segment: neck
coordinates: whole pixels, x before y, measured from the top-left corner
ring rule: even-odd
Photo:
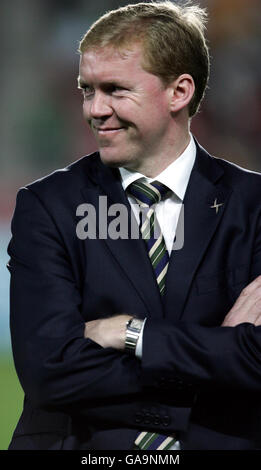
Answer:
[[[140,168],[132,168],[131,171],[136,171],[150,178],[154,178],[162,172],[172,163],[179,158],[189,144],[190,140],[190,131],[189,126],[185,127],[177,128],[175,130],[171,135],[167,143],[168,144],[165,149],[160,149],[159,152],[155,152],[155,156],[152,156],[152,158],[144,159],[139,167]]]

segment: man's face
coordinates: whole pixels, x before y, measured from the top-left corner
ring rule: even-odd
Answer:
[[[152,164],[155,158],[160,159],[160,154],[164,154],[169,144],[170,131],[172,118],[169,107],[170,89],[164,88],[160,78],[142,69],[142,50],[140,45],[136,44],[122,53],[110,47],[97,50],[89,50],[82,54],[80,62],[79,77],[79,82],[84,94],[83,112],[85,118],[90,125],[97,140],[102,161],[109,166],[121,166],[141,172]]]

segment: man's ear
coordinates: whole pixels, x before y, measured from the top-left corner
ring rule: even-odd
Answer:
[[[195,84],[193,79],[191,75],[187,74],[182,74],[169,85],[170,93],[170,111],[175,113],[179,111],[188,106],[194,94],[195,90]]]

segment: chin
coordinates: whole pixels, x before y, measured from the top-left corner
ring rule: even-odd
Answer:
[[[104,165],[112,167],[120,167],[128,165],[129,160],[121,155],[121,156],[114,154],[114,156],[112,152],[104,152],[102,148],[100,151],[101,162],[102,161]]]

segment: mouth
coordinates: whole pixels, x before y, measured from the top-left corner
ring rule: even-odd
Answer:
[[[114,128],[99,128],[95,127],[95,131],[100,135],[112,135],[122,131],[126,129],[124,127]]]

